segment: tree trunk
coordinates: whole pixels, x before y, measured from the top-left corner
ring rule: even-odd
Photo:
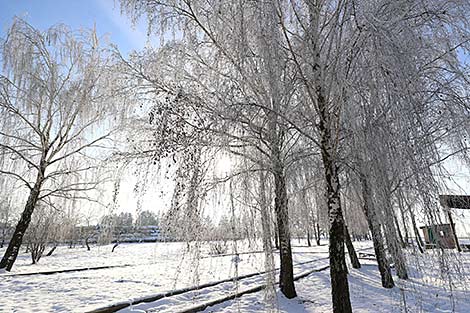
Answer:
[[[314,230],[316,242],[317,246],[320,246],[321,245],[321,241],[320,236],[321,235],[319,223],[317,222],[315,226],[316,228],[315,232]]]
[[[89,238],[91,237],[87,236],[85,240],[86,248],[87,246],[87,251],[90,251],[91,249],[89,243]]]
[[[398,277],[402,279],[408,279],[408,275],[406,267],[405,259],[403,255],[401,246],[397,237],[397,231],[393,219],[390,215],[394,215],[394,212],[393,212],[389,202],[387,202],[385,210],[386,214],[389,216],[384,218],[385,222],[384,224],[386,229],[385,236],[388,248],[394,262]]]
[[[399,235],[399,229],[396,228],[396,215],[393,209],[392,204],[391,186],[390,182],[386,173],[383,173],[383,183],[381,187],[383,199],[383,206],[384,212],[383,219],[385,232],[385,236],[389,253],[390,253],[395,264],[396,271],[399,278],[404,279],[408,279],[408,276],[406,264],[406,260],[402,250],[403,245],[398,236]]]
[[[8,205],[5,218],[3,227],[2,232],[2,239],[0,244],[0,248],[3,248],[5,244],[5,239],[7,232],[7,231],[9,228],[9,213],[10,207],[9,209],[10,203],[9,201],[7,205]]]
[[[274,272],[275,265],[273,251],[272,237],[271,210],[270,206],[266,197],[266,187],[265,182],[266,178],[265,174],[261,170],[259,174],[260,184],[260,199],[261,205],[260,209],[261,215],[262,232],[263,246],[265,257],[266,285],[266,301],[268,308],[274,311],[276,302],[275,271]]]
[[[116,242],[113,246],[111,253],[112,251],[113,253],[115,249],[119,244],[119,242]]]
[[[36,254],[36,249],[33,247],[31,247],[31,254],[32,264],[36,264],[37,259]]]
[[[424,253],[424,243],[420,235],[419,231],[417,227],[415,218],[414,214],[411,210],[411,208],[409,205],[409,210],[411,218],[413,230],[415,234],[418,248],[421,253]]]
[[[289,299],[297,296],[295,291],[293,269],[292,253],[291,249],[289,225],[288,206],[287,192],[283,170],[283,169],[278,166],[275,170],[274,174],[275,190],[275,199],[274,203],[278,229],[280,252],[280,277],[279,279],[281,292]]]
[[[348,313],[352,312],[347,274],[347,268],[345,260],[344,241],[344,222],[340,198],[340,185],[336,160],[336,155],[337,151],[334,147],[334,142],[331,132],[331,113],[327,112],[328,110],[326,101],[323,97],[321,90],[317,90],[318,101],[320,115],[319,128],[321,139],[320,145],[327,191],[327,206],[330,223],[329,236],[329,250],[330,270],[333,313]]]
[[[400,229],[398,220],[396,214],[392,214],[393,216],[394,222],[399,238],[400,242],[402,247],[405,248],[406,246],[403,236]]]
[[[5,241],[6,229],[6,225],[5,227],[2,231],[2,239],[0,244],[0,248],[3,248],[4,246]]]
[[[4,269],[10,271],[16,259],[23,240],[24,235],[31,221],[31,218],[38,200],[41,186],[43,181],[44,171],[42,166],[41,169],[38,173],[35,185],[31,190],[25,206],[25,208],[17,225],[8,246],[2,259],[0,262],[0,269]]]
[[[348,225],[344,224],[344,234],[345,242],[348,252],[350,258],[351,264],[353,268],[357,269],[361,268],[361,265],[358,258],[354,247],[352,243],[351,237],[347,226]],[[343,202],[344,213],[346,216],[346,202]]]
[[[305,221],[303,224],[305,227],[306,231],[307,243],[308,247],[311,247],[311,235],[310,231],[311,229],[311,225],[315,226],[315,216],[314,218],[313,213],[310,209],[306,199],[306,193],[305,189],[302,193],[302,198],[301,196],[305,217],[304,215]]]
[[[341,210],[341,206],[339,192],[339,180],[337,174],[337,169],[333,162],[326,160],[325,169],[325,174],[327,182],[327,192],[328,196],[327,200],[330,223],[329,238],[329,248],[330,272],[332,291],[333,313],[341,313],[352,312],[349,294],[349,288],[347,274],[347,269],[345,260],[344,241],[344,222]]]
[[[56,250],[57,246],[53,246],[51,250],[45,255],[47,256],[51,256],[55,250]]]
[[[400,245],[397,244],[396,234],[392,233],[397,231],[392,228],[388,227],[386,231],[386,239],[388,248],[394,262],[398,277],[402,279],[408,279],[408,275],[404,258],[401,249]]]
[[[374,208],[371,207],[370,198],[370,189],[366,178],[363,174],[360,177],[362,187],[363,203],[363,208],[368,224],[370,231],[372,235],[373,244],[378,266],[381,277],[382,285],[385,288],[394,288],[394,283],[389,264],[387,260],[384,248],[383,242],[383,238],[380,227],[378,223]]]
[[[277,223],[273,226],[275,226],[274,235],[274,245],[276,250],[279,250],[279,241],[278,230]]]
[[[357,269],[361,268],[361,265],[358,258],[354,247],[352,243],[350,235],[348,229],[346,225],[344,225],[344,231],[345,241],[348,252],[352,266],[353,268]]]
[[[406,212],[404,207],[403,194],[401,190],[401,188],[397,197],[398,199],[399,208],[402,222],[404,229],[404,238],[405,246],[406,248],[409,244],[409,234],[407,225],[406,220]]]
[[[43,244],[42,245],[41,243],[33,245],[31,252],[32,251],[33,264],[35,264],[39,261],[42,256],[46,246]]]

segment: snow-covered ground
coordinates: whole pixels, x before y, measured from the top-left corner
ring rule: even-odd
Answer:
[[[0,312],[82,312],[118,302],[194,285],[230,278],[236,275],[233,256],[209,257],[209,249],[207,245],[203,245],[198,249],[193,248],[188,252],[186,243],[142,243],[140,244],[120,244],[112,254],[112,245],[95,247],[90,252],[83,248],[70,249],[60,246],[51,257],[43,257],[37,265],[31,265],[29,253],[20,255],[11,273],[0,274],[0,289],[2,293],[0,300]],[[264,260],[262,252],[253,254],[241,254],[238,266],[238,274],[243,275],[264,270]],[[316,258],[323,258],[327,256],[327,246],[322,246],[314,250],[321,253],[311,254],[313,248],[295,248],[294,260],[299,263]],[[127,266],[105,269],[64,273],[49,275],[9,276],[13,274],[28,273],[55,270],[105,266],[123,265]],[[240,252],[261,249],[239,244]],[[1,255],[5,250],[0,250]]]
[[[376,263],[372,261],[361,260],[362,268],[357,270],[351,268],[349,278],[349,285],[353,312],[357,313],[366,312],[395,313],[406,312],[412,313],[419,312],[455,312],[466,313],[470,312],[470,254],[460,258],[464,263],[459,264],[460,270],[466,267],[466,273],[459,273],[454,271],[454,285],[450,293],[448,277],[442,277],[438,269],[433,266],[424,267],[417,271],[415,265],[411,265],[411,278],[407,281],[400,280],[394,276],[397,286],[391,289],[385,289],[381,287],[380,278]],[[296,312],[323,313],[332,312],[329,271],[322,271],[311,275],[297,282],[296,287],[298,297],[290,300],[285,298],[278,290],[277,294],[277,305],[278,312]],[[266,312],[266,304],[263,300],[264,291],[243,296],[238,299],[225,302],[208,308],[203,312]],[[420,256],[421,262],[436,260],[436,256],[429,256],[424,258]]]
[[[197,250],[193,246],[188,253],[186,243],[143,243],[139,244],[120,244],[112,254],[112,246],[93,247],[90,252],[83,248],[71,249],[59,247],[53,256],[42,258],[39,264],[31,265],[29,255],[21,254],[11,273],[0,274],[0,312],[82,312],[117,303],[177,289],[225,279],[237,276],[233,255],[210,257],[208,244],[203,244]],[[470,278],[470,253],[447,255],[450,266],[446,269],[436,251],[427,251],[425,257],[408,253],[412,277],[408,282],[398,281],[396,289],[388,290],[381,288],[379,274],[373,261],[362,260],[363,269],[350,271],[350,288],[354,312],[404,312],[404,297],[408,312],[452,312],[470,312],[470,294],[468,289]],[[329,283],[329,271],[315,272],[296,283],[298,298],[289,301],[278,294],[278,307],[283,312],[331,312],[331,305]],[[206,289],[163,299],[154,303],[136,305],[123,310],[128,312],[145,310],[175,312],[185,307],[264,283],[264,278],[259,276],[238,282],[229,282]],[[263,290],[207,309],[206,312],[250,312],[263,311],[265,307]],[[315,262],[295,266],[295,274],[327,265],[327,246],[315,247],[296,246],[294,241],[294,263],[319,260]],[[264,271],[264,255],[260,253],[240,254],[238,265],[238,275]],[[45,275],[15,276],[15,274],[77,268],[105,266],[115,266],[114,268]],[[238,252],[261,250],[259,246],[249,246],[245,243],[239,243]],[[371,247],[369,242],[357,243],[357,248]]]

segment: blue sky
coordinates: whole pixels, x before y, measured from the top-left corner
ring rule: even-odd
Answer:
[[[118,1],[110,0],[4,0],[0,0],[0,26],[1,28],[0,37],[4,37],[6,30],[11,23],[14,16],[23,18],[35,27],[42,30],[46,29],[55,24],[61,23],[69,25],[73,29],[88,28],[92,28],[95,23],[99,36],[107,35],[110,42],[117,44],[120,50],[125,54],[135,49],[140,50],[146,45],[147,39],[145,21],[133,28],[129,20],[126,16],[121,16]]]

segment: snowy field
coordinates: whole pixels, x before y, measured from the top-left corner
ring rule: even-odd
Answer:
[[[396,287],[388,290],[381,287],[379,272],[375,262],[361,260],[362,268],[358,270],[350,269],[349,286],[352,305],[354,313],[369,312],[379,313],[391,312],[397,313],[406,312],[412,313],[419,312],[455,312],[466,313],[470,312],[470,255],[465,255],[465,265],[467,272],[463,276],[455,275],[451,294],[448,280],[442,277],[436,268],[423,268],[424,274],[414,270],[409,281],[400,280],[395,276]],[[329,271],[322,271],[311,275],[297,282],[296,287],[298,298],[290,300],[285,298],[281,293],[277,291],[277,308],[278,312],[313,313],[324,313],[332,311],[330,289]],[[266,308],[262,291],[244,296],[238,299],[208,308],[203,312],[265,312]]]
[[[0,312],[84,312],[113,304],[177,289],[221,280],[241,275],[264,271],[264,253],[241,254],[237,262],[233,255],[221,256],[210,256],[208,244],[204,244],[197,248],[193,247],[188,251],[185,243],[144,243],[140,244],[120,244],[112,254],[112,246],[93,247],[90,252],[83,248],[70,249],[60,246],[52,257],[44,257],[39,264],[31,265],[29,255],[22,254],[11,273],[0,274],[0,289],[2,293],[0,304]],[[395,278],[398,286],[390,290],[381,288],[379,275],[374,261],[362,260],[363,269],[350,271],[350,288],[354,312],[470,312],[470,295],[468,291],[470,278],[470,253],[459,255],[455,253],[447,255],[450,266],[446,268],[439,265],[441,258],[433,251],[427,251],[426,256],[416,256],[409,252],[408,257],[412,277],[406,283]],[[206,301],[265,283],[264,276],[256,276],[239,281],[231,281],[201,290],[165,298],[155,302],[135,305],[121,311],[125,312],[176,312]],[[278,293],[277,308],[283,312],[331,312],[328,269],[308,276],[296,282],[298,299],[286,300]],[[319,269],[328,265],[326,244],[320,247],[307,247],[294,241],[294,263],[318,260],[310,263],[296,265],[293,270],[296,275],[312,269]],[[264,290],[208,308],[205,312],[260,312],[265,310]],[[112,268],[55,274],[22,276],[17,274],[101,266],[116,266]],[[239,252],[258,251],[260,247],[239,243],[237,248]],[[370,247],[368,242],[356,243],[358,250]],[[275,260],[278,267],[277,254]]]

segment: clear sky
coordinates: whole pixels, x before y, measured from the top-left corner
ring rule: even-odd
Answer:
[[[0,0],[0,26],[1,28],[0,37],[4,37],[5,33],[15,16],[21,17],[27,21],[33,26],[42,30],[46,29],[55,24],[62,23],[68,25],[73,29],[88,28],[92,28],[96,23],[96,28],[99,36],[105,35],[108,36],[110,42],[117,44],[120,50],[125,54],[135,49],[139,50],[145,46],[147,42],[147,30],[144,21],[136,27],[132,27],[131,23],[127,17],[121,15],[118,1],[110,0]]]

